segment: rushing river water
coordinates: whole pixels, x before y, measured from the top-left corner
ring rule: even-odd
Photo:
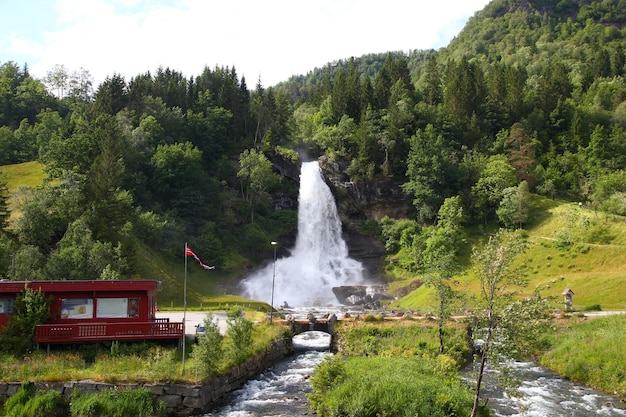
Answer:
[[[482,393],[482,398],[489,398],[489,404],[496,417],[510,416],[519,417],[583,417],[598,416],[617,417],[626,416],[624,405],[615,397],[604,394],[587,387],[569,381],[531,362],[516,362],[511,365],[523,382],[519,390],[523,394],[522,398],[510,398],[495,386],[495,378],[488,373]],[[315,366],[332,353],[327,351],[314,350],[310,351],[300,351],[273,366],[254,380],[248,382],[242,389],[235,391],[229,399],[227,404],[203,416],[205,417],[289,417],[313,415],[309,408],[309,403],[306,394],[311,391],[309,377],[313,372]],[[312,336],[310,341],[317,350],[317,336]]]
[[[604,394],[590,388],[565,379],[531,362],[514,362],[509,365],[522,383],[518,391],[523,395],[519,398],[512,398],[505,395],[501,390],[496,387],[495,378],[490,371],[487,376],[485,387],[482,392],[482,397],[488,397],[490,406],[496,416],[557,417],[577,417],[606,416],[611,417],[626,416],[626,411],[623,404],[615,397]]]
[[[320,363],[331,354],[327,349],[330,341],[327,335],[316,332],[309,332],[294,340],[294,348],[314,350],[301,350],[279,362],[261,374],[257,379],[249,381],[243,388],[234,392],[228,400],[227,404],[203,416],[206,417],[260,417],[273,416],[289,417],[313,415],[309,410],[309,402],[306,394],[312,390],[308,379],[312,374],[315,366]]]

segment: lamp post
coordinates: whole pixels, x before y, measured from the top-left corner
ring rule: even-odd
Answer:
[[[270,312],[270,324],[274,323],[273,322],[273,314],[274,292],[275,281],[276,269],[276,256],[277,242],[273,240],[270,244],[274,246],[274,255],[273,266],[272,287],[271,297]]]

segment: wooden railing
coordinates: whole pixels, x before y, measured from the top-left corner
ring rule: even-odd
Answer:
[[[119,340],[170,339],[182,339],[184,332],[183,323],[174,323],[158,321],[159,322],[104,323],[48,324],[36,326],[35,339],[37,343],[66,343],[96,341]]]

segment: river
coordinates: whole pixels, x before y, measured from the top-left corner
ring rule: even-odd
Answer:
[[[518,389],[522,396],[518,398],[508,397],[497,386],[493,372],[488,372],[482,394],[484,398],[488,397],[490,406],[496,416],[555,417],[575,417],[606,416],[611,417],[626,416],[625,404],[619,402],[618,398],[600,392],[580,384],[575,383],[539,366],[532,362],[510,362],[509,367],[514,370],[513,374],[521,380],[521,385]]]
[[[330,340],[328,335],[318,332],[308,332],[294,338],[294,348],[296,352],[273,366],[235,392],[226,400],[226,404],[203,416],[208,417],[263,417],[274,416],[289,417],[313,415],[309,410],[309,402],[306,396],[311,390],[309,379],[313,372],[316,365],[332,354],[328,351]]]

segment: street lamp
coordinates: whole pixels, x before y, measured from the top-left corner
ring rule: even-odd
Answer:
[[[276,256],[277,242],[273,240],[270,244],[274,246],[274,255],[273,266],[272,287],[271,297],[270,312],[270,324],[274,323],[273,322],[273,315],[274,293],[275,277],[276,273]]]

